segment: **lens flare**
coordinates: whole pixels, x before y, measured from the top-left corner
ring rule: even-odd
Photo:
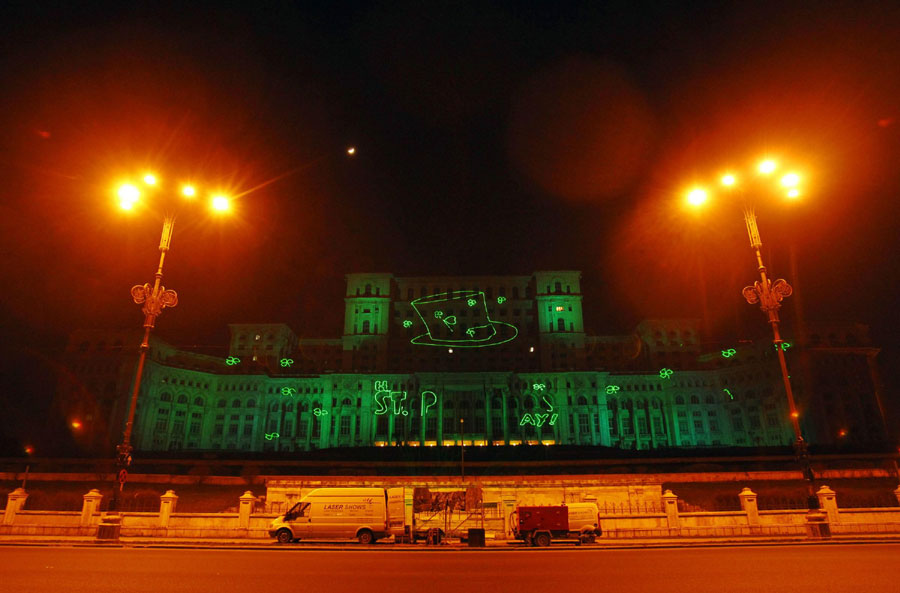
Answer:
[[[708,198],[708,194],[704,189],[700,188],[696,188],[689,191],[687,195],[687,200],[690,205],[695,206],[699,206],[706,202]]]

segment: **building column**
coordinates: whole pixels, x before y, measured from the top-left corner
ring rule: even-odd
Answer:
[[[680,530],[680,521],[677,504],[678,497],[672,491],[667,489],[661,496],[664,506],[664,510],[666,515],[668,527],[670,530]]]
[[[249,529],[250,520],[253,504],[256,498],[249,490],[239,497],[239,514],[238,527],[241,529]]]
[[[171,514],[175,511],[178,497],[171,488],[164,493],[160,498],[159,527],[167,528]]]
[[[748,525],[753,526],[758,526],[759,524],[758,503],[757,494],[748,487],[744,487],[738,495],[740,500],[741,507],[746,515]]]
[[[97,489],[93,489],[83,495],[83,505],[80,522],[81,526],[89,526],[92,522],[94,514],[98,512],[103,495]]]
[[[28,494],[22,487],[15,489],[7,495],[8,499],[4,514],[3,525],[10,525],[14,523],[16,514],[21,510],[27,500]]]

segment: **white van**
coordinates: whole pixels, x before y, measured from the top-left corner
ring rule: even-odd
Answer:
[[[273,520],[269,528],[269,535],[282,544],[300,540],[331,539],[356,539],[362,544],[370,544],[397,531],[403,532],[404,501],[401,487],[399,495],[383,488],[318,488],[308,493],[284,515]],[[400,518],[397,526],[390,520],[391,514]]]

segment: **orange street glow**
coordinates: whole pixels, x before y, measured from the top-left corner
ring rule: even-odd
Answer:
[[[354,147],[349,147],[347,150],[347,154],[352,156],[353,155],[355,154],[356,150],[356,148]]]
[[[759,163],[758,168],[759,173],[764,174],[769,174],[775,171],[777,165],[775,161],[770,159],[766,159]]]
[[[194,197],[196,194],[196,190],[193,186],[189,185],[186,185],[182,187],[182,192],[183,196],[188,197]]]
[[[730,174],[725,174],[721,179],[722,185],[728,186],[732,186],[736,183],[736,179],[734,175]]]
[[[799,182],[799,175],[795,173],[788,173],[781,178],[780,182],[782,186],[787,187],[795,187]]]
[[[141,194],[135,185],[128,184],[124,184],[119,187],[117,194],[119,198],[120,207],[125,210],[131,210]]]
[[[70,425],[73,429],[78,430],[82,428],[82,423],[78,420],[73,420],[70,424]]]
[[[143,177],[143,181],[148,185],[155,185],[157,181],[157,179],[155,175],[148,173]]]
[[[706,202],[708,198],[707,192],[701,188],[695,188],[688,192],[687,197],[688,203],[694,206],[699,206]]]
[[[212,207],[216,210],[221,211],[225,211],[229,210],[230,206],[229,201],[227,197],[221,195],[217,195],[212,198]]]
[[[787,193],[787,197],[791,198],[795,198],[799,196],[800,194],[799,190],[795,188],[791,188]]]

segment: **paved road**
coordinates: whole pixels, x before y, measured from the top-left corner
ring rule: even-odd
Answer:
[[[895,593],[900,590],[900,544],[813,545],[623,550],[574,549],[526,549],[505,551],[461,550],[423,551],[379,551],[348,548],[332,551],[295,549],[250,550],[139,549],[135,548],[0,547],[0,591],[29,593],[174,593],[187,592],[208,593],[301,591],[305,593],[331,592],[506,593],[600,591],[652,591],[656,593],[751,592]]]

